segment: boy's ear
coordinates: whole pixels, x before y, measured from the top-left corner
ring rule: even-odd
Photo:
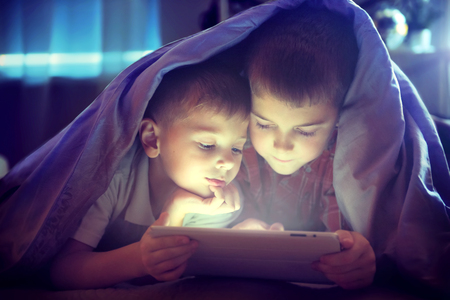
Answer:
[[[156,158],[160,153],[159,144],[159,135],[160,129],[156,122],[151,119],[146,118],[141,121],[140,125],[139,132],[141,143],[148,157],[152,158]]]

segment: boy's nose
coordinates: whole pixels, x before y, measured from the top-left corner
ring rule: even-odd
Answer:
[[[229,170],[233,167],[235,162],[234,161],[233,157],[230,150],[230,153],[223,153],[219,158],[217,161],[216,166],[216,168],[220,169],[224,169]]]
[[[294,147],[294,145],[288,135],[277,135],[274,140],[274,145],[273,143],[274,148],[280,151],[292,151]]]

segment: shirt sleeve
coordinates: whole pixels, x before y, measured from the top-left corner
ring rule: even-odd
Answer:
[[[90,246],[96,248],[104,234],[106,229],[112,218],[114,210],[117,204],[117,185],[116,178],[114,178],[107,190],[90,208],[82,220],[78,229],[72,237],[74,239]]]

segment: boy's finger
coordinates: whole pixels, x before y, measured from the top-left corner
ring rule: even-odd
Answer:
[[[229,206],[234,208],[234,210],[238,210],[240,207],[240,200],[239,193],[237,189],[233,184],[230,184],[225,187],[227,193],[224,193],[224,199],[225,201]]]
[[[284,231],[284,227],[282,223],[276,222],[277,223],[273,223],[269,228],[269,230],[282,231]]]
[[[154,252],[163,249],[178,247],[182,246],[187,245],[191,242],[190,241],[189,237],[185,236],[164,236],[160,237],[151,238],[151,240],[146,243],[145,251],[148,252]]]
[[[215,197],[211,197],[213,198],[206,198],[191,205],[190,210],[192,212],[206,214],[214,214],[214,210],[215,211],[224,203],[223,200]]]
[[[167,212],[162,212],[159,217],[153,224],[153,225],[162,226],[168,226],[170,222],[169,221],[169,213]]]
[[[353,236],[350,231],[344,230],[337,230],[336,233],[338,235],[339,239],[342,249],[350,249],[354,244],[354,240]]]
[[[225,203],[223,198],[219,198],[215,197],[214,199],[213,197],[213,205],[212,203],[211,207],[213,211],[218,209],[224,205]]]
[[[332,265],[321,263],[320,261],[317,261],[313,262],[312,267],[313,269],[327,274],[340,274],[349,272],[354,271],[354,270],[359,268],[359,267],[349,264],[336,265]]]
[[[145,233],[145,234],[149,234],[152,228],[151,228],[153,225],[158,226],[168,226],[170,222],[169,221],[169,214],[166,212],[162,212],[157,220],[150,226],[148,228]]]
[[[328,254],[320,256],[320,262],[327,265],[332,266],[336,266],[338,267],[352,264],[353,263],[360,257],[361,253],[357,251],[345,250],[342,251],[337,253]]]
[[[190,256],[195,252],[195,248],[188,248],[183,251],[179,251],[175,256],[168,256],[169,254],[164,251],[158,251],[154,253],[154,257],[149,263],[153,266],[151,266],[153,273],[160,274],[167,272],[174,269],[178,267],[187,261]],[[176,253],[174,251],[171,255]]]
[[[351,249],[342,251],[338,253],[325,255],[321,256],[320,261],[315,263],[316,265],[320,265],[321,270],[326,272],[333,273],[337,273],[349,271],[353,269],[359,268],[371,270],[371,269],[375,270],[376,266],[376,261],[375,254],[371,251],[366,251],[357,245]],[[370,250],[370,248],[366,247]]]
[[[214,197],[222,200],[222,201],[224,200],[224,196],[223,189],[221,187],[215,186],[209,186],[210,190],[214,193]]]
[[[175,268],[157,275],[153,275],[154,278],[160,281],[169,281],[178,279],[183,273],[185,270],[187,266],[187,262],[185,260],[185,262]]]
[[[187,244],[174,247],[167,248],[163,248],[153,251],[148,251],[146,262],[147,266],[148,265],[156,266],[166,261],[172,260],[178,257],[187,255],[189,256],[193,254],[196,250],[198,246],[198,241],[191,241]]]
[[[205,213],[211,214],[215,214],[214,212],[224,203],[223,192],[222,188],[215,186],[210,186],[210,190],[214,193],[214,197],[205,199],[202,201],[202,205],[207,205],[208,207],[205,211]]]

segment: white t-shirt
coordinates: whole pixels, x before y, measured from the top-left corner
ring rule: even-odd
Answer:
[[[138,241],[149,226],[155,222],[150,201],[149,178],[148,174],[149,160],[138,139],[136,141],[122,160],[107,190],[92,206],[82,220],[80,225],[73,238],[94,248],[98,246],[102,239],[113,239],[118,241],[106,241],[102,250],[110,250]],[[211,216],[202,214],[187,214],[183,222],[183,226],[198,227],[209,227],[218,228],[225,227],[240,215],[241,209],[235,212]]]

